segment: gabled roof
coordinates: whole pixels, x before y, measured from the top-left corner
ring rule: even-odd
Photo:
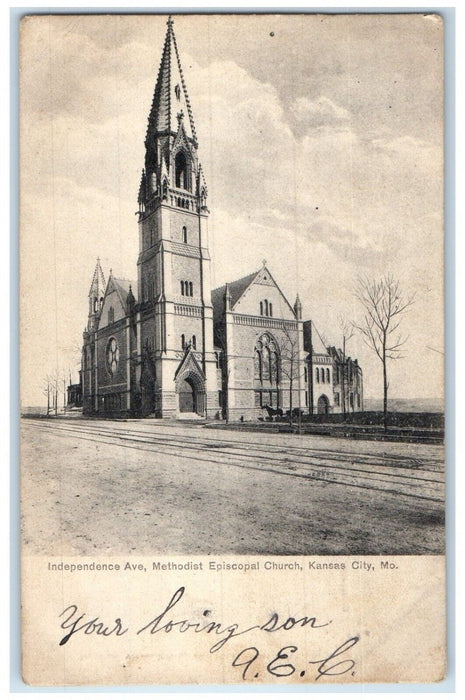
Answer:
[[[177,378],[181,372],[185,370],[190,369],[194,371],[194,375],[196,375],[205,381],[205,375],[200,365],[195,356],[194,351],[191,345],[186,346],[184,355],[181,361],[176,370],[174,377]]]
[[[133,281],[119,278],[111,277],[113,281],[114,285],[123,305],[126,305],[127,298],[130,288],[134,295],[134,288],[138,288]]]
[[[186,131],[186,135],[196,141],[196,134],[192,111],[183,74],[173,27],[173,21],[170,15],[167,24],[167,29],[162,56],[151,108],[147,133],[147,139],[151,131],[162,132],[178,132],[178,116],[181,112],[185,118],[184,124]]]
[[[231,307],[233,307],[257,276],[258,272],[254,272],[238,280],[228,283],[229,291],[231,298]],[[223,285],[222,287],[212,290],[212,302],[214,306],[217,303],[222,303],[227,285]]]
[[[245,293],[248,288],[255,282],[259,282],[262,276],[268,276],[277,289],[288,306],[293,315],[295,314],[294,310],[291,306],[283,293],[266,266],[264,261],[263,265],[259,270],[232,282],[228,283],[228,289],[231,299],[231,309],[233,309],[237,303]],[[212,302],[215,312],[223,308],[223,300],[226,289],[226,285],[224,285],[212,291]]]
[[[110,269],[110,274],[105,292],[105,300],[110,291],[114,288],[117,294],[123,309],[126,310],[126,306],[128,294],[130,289],[134,296],[134,289],[137,289],[137,285],[133,281],[125,279],[119,278],[114,277],[112,272]]]

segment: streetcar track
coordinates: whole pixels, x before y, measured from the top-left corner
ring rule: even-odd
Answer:
[[[363,457],[368,464],[372,458],[378,464],[383,461],[387,462],[386,466],[391,467],[391,461],[397,461],[413,463],[415,466],[405,466],[405,468],[413,469],[425,462],[421,458],[393,454],[388,456],[371,452],[364,452]],[[189,439],[192,440],[197,440],[202,443],[209,441],[215,443],[222,442],[233,447],[237,447],[246,450],[248,445],[259,449],[259,443],[248,440],[233,441],[226,438],[211,438],[206,436],[201,438],[196,436]],[[316,457],[320,454],[324,457],[330,459],[350,459],[358,455],[354,452],[341,452],[337,450],[327,449],[320,449],[313,447],[311,449],[312,455]],[[297,456],[304,456],[308,455],[308,449],[294,446],[285,446],[286,451],[290,451]],[[148,431],[136,430],[132,427],[126,432],[146,436],[154,435]],[[275,452],[282,452],[284,447],[272,444],[269,444],[266,449]],[[432,464],[443,465],[443,460],[431,457],[427,460]],[[163,436],[172,439],[179,439],[178,433],[164,433]],[[116,427],[99,426],[99,431],[116,431]],[[84,425],[80,424],[79,429],[93,429],[91,424]],[[436,471],[433,469],[426,471]]]
[[[230,453],[225,453],[229,458],[227,464],[233,466],[246,469],[317,481],[354,488],[377,491],[396,496],[401,496],[420,499],[443,504],[443,499],[423,494],[400,491],[393,488],[385,488],[375,484],[349,483],[335,479],[329,479],[322,476],[311,475],[288,470],[284,471],[277,468],[271,469],[264,466],[246,464],[236,461]],[[166,449],[160,449],[159,443],[155,449],[148,441],[154,437],[144,435],[145,441],[129,436],[122,436],[114,431],[113,435],[127,447],[137,450],[185,458],[186,447],[198,451],[198,445],[194,446],[183,445],[180,449],[170,445],[168,451],[160,438],[160,443]],[[35,426],[48,432],[62,433],[71,432],[77,433],[82,440],[115,446],[116,442],[104,438],[111,437],[107,429],[105,436],[100,432],[89,429],[80,429],[80,427],[72,427],[54,426],[45,424]],[[205,462],[224,465],[224,461],[203,456],[196,456],[190,453],[189,460]],[[372,478],[361,470],[362,478],[369,481],[374,481],[378,484],[386,484],[385,480]],[[411,479],[412,483],[402,484],[411,488],[419,487],[417,477],[406,476],[405,479]],[[345,467],[340,467],[338,471],[351,471]],[[357,478],[346,474],[340,478]],[[131,444],[131,440],[142,444]],[[217,455],[219,451],[215,451],[213,454]],[[248,459],[254,459],[249,454]],[[333,469],[335,467],[328,467],[328,470]]]
[[[160,444],[166,447],[165,437],[157,437],[143,433],[133,433],[127,432],[123,435],[115,430],[106,429],[105,433],[108,437],[113,436],[121,440],[133,440],[153,445]],[[218,444],[206,446],[202,442],[191,445],[183,442],[179,438],[175,440],[171,439],[171,443],[178,443],[169,447],[180,447],[181,449],[197,451],[201,447],[208,451],[215,450],[229,456],[236,456],[228,451],[234,449],[233,445],[226,445],[224,449],[220,449],[224,446]],[[384,477],[392,477],[392,466],[390,471],[369,471],[352,466],[330,465],[324,464],[325,468],[333,470],[355,472],[368,479],[373,475]],[[395,477],[397,480],[401,479],[413,482],[418,481],[441,485],[445,482],[440,479],[433,479],[420,476],[418,469],[414,475],[399,472],[396,467]],[[89,429],[83,430],[79,428],[59,426],[37,426],[52,430],[56,429],[62,431],[81,434],[102,435],[101,431]],[[282,458],[270,457],[264,449],[256,449],[256,452],[264,452],[267,459],[282,464],[290,461],[288,457]],[[295,468],[302,468],[321,469],[321,465],[305,460]],[[256,459],[258,455],[247,452],[242,456],[248,459]],[[426,470],[422,469],[420,473],[439,473],[433,470]],[[322,460],[322,457],[309,457],[314,460]],[[386,469],[385,465],[376,465]],[[385,484],[385,479],[378,479]],[[408,466],[401,469],[409,470]],[[242,451],[239,446],[237,452]]]

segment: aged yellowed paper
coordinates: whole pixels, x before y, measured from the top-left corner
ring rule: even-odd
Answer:
[[[21,23],[21,161],[20,165],[22,646],[24,681],[39,686],[146,684],[306,684],[440,681],[446,673],[443,272],[443,25],[438,14],[304,14],[26,16]]]

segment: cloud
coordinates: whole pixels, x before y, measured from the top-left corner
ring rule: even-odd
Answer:
[[[326,96],[321,96],[313,101],[306,97],[300,97],[291,104],[290,110],[296,121],[310,128],[317,128],[330,125],[338,125],[349,121],[350,117],[350,113],[342,107],[336,104]]]

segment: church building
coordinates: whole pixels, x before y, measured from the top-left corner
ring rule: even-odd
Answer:
[[[171,18],[168,25],[145,138],[145,159],[138,196],[139,256],[137,262],[137,281],[119,279],[110,269],[107,281],[98,259],[89,291],[88,321],[83,336],[81,373],[83,412],[88,415],[178,417],[194,414],[205,417],[249,420],[288,410],[323,413],[363,410],[362,375],[360,366],[333,348],[326,348],[311,321],[303,321],[300,297],[291,306],[264,261],[259,270],[212,291],[208,234],[207,188],[199,159],[196,130]]]

